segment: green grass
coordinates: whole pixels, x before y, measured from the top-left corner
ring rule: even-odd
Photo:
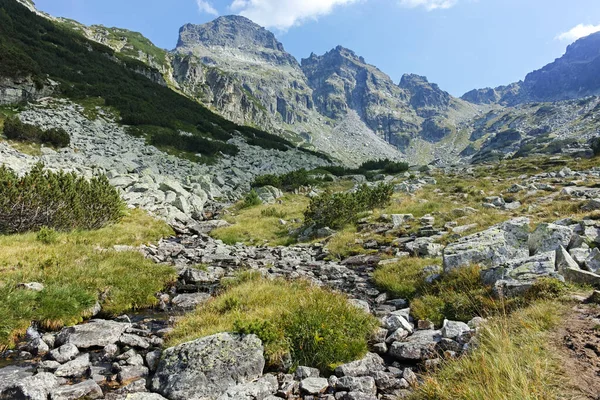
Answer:
[[[419,386],[411,400],[533,400],[571,398],[566,391],[565,377],[557,353],[551,347],[551,331],[561,323],[562,315],[569,309],[559,302],[540,302],[507,316],[501,316],[493,319],[486,325],[478,339],[479,347],[469,355],[454,361],[445,361],[439,370],[427,376],[423,385]]]
[[[257,334],[263,341],[268,364],[272,367],[279,367],[286,355],[290,354],[294,365],[304,365],[318,368],[324,372],[331,372],[337,365],[360,358],[367,352],[367,339],[378,324],[375,318],[350,304],[343,295],[313,286],[306,281],[265,280],[255,273],[246,273],[236,279],[228,282],[227,290],[217,297],[202,305],[193,313],[187,315],[176,324],[174,330],[169,336],[167,345],[171,346],[220,332],[228,332],[232,331]]]
[[[267,244],[274,246],[293,244],[296,239],[290,234],[290,230],[298,227],[302,224],[291,220],[302,220],[304,210],[308,204],[308,198],[300,195],[287,194],[281,199],[283,204],[261,205],[244,209],[241,202],[233,208],[230,215],[225,216],[225,220],[234,225],[227,227],[215,229],[211,234],[214,238],[219,239],[228,244],[243,243],[250,245]],[[280,215],[285,215],[286,225],[280,225]]]
[[[414,258],[403,258],[399,262],[381,267],[375,270],[373,275],[373,279],[378,288],[390,294],[395,298],[403,298],[409,300],[413,299],[424,285],[424,278],[423,269],[428,266],[433,265],[441,265],[441,259],[434,259]]]
[[[155,305],[155,293],[163,289],[175,279],[175,273],[171,267],[154,264],[135,251],[117,252],[111,249],[115,245],[129,245],[134,246],[155,241],[173,233],[165,223],[155,220],[140,210],[133,210],[119,223],[94,231],[79,231],[68,233],[39,234],[33,233],[0,236],[0,296],[3,300],[0,304],[0,346],[11,346],[32,321],[38,321],[42,327],[55,329],[80,322],[89,315],[89,310],[101,296],[103,313],[117,314],[136,308]],[[18,284],[34,281],[44,284],[45,289],[39,293],[18,289]]]

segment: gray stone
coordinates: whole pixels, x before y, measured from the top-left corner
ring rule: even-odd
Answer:
[[[49,356],[56,361],[60,363],[64,363],[74,359],[79,355],[78,347],[72,344],[68,343],[53,350],[49,353]]]
[[[69,386],[62,386],[52,392],[51,396],[51,400],[76,400],[85,398],[86,399],[99,399],[103,397],[103,393],[102,390],[98,384],[92,380],[88,380]]]
[[[357,392],[375,395],[377,394],[377,390],[376,383],[374,378],[370,376],[354,377],[348,376],[344,376],[339,378],[336,384],[336,390],[340,391]]]
[[[28,283],[22,283],[18,285],[18,287],[27,290],[38,292],[40,292],[44,290],[44,286],[42,283],[36,282],[30,282]]]
[[[265,365],[262,342],[255,335],[241,335],[226,333],[222,333],[185,343],[165,350],[151,384],[153,390],[172,400],[193,400],[217,398],[233,386],[246,383],[256,379],[261,376]]]
[[[266,186],[255,189],[256,193],[263,203],[270,204],[274,203],[279,198],[283,197],[283,192],[279,189],[272,186]]]
[[[359,309],[363,310],[366,313],[370,313],[370,307],[368,302],[363,300],[357,299],[350,299],[349,301],[351,304]]]
[[[517,218],[495,226],[485,231],[459,239],[458,241],[447,246],[444,251],[444,270],[447,271],[462,267],[476,264],[480,264],[484,269],[494,267],[505,263],[512,259],[519,258],[523,258],[529,256],[528,240],[529,236],[529,219],[525,218]]]
[[[326,391],[329,386],[328,380],[324,378],[306,378],[300,382],[300,387],[301,391],[307,394],[312,395],[317,395],[322,393]]]
[[[126,346],[138,348],[145,349],[149,348],[150,346],[149,342],[144,338],[137,335],[125,333],[119,338],[119,343]]]
[[[272,375],[266,375],[254,382],[237,385],[229,389],[217,399],[220,400],[253,400],[264,399],[273,394],[277,391],[279,385],[276,377]]]
[[[120,367],[119,373],[118,371],[117,377],[118,381],[122,384],[126,384],[140,380],[140,378],[144,378],[148,376],[149,372],[148,368],[147,368],[142,365],[127,365]]]
[[[414,216],[411,214],[392,214],[391,216],[391,220],[393,224],[394,230],[403,226],[408,222],[414,220]]]
[[[572,229],[568,227],[554,224],[543,223],[538,225],[529,238],[529,250],[532,255],[540,253],[558,250],[561,246],[567,248],[573,235]]]
[[[592,212],[590,211],[600,210],[600,199],[589,199],[581,208],[582,210],[586,212]]]
[[[57,379],[52,373],[43,372],[33,376],[29,376],[17,380],[13,380],[14,376],[10,378],[10,381],[0,383],[0,399],[29,400],[47,400],[49,395],[59,384]]]
[[[80,349],[98,348],[113,344],[118,342],[121,336],[131,324],[105,320],[93,320],[88,323],[79,325],[73,327],[65,328],[61,331],[57,337],[56,344],[60,346],[64,344],[72,344],[76,346]]]
[[[210,294],[206,293],[192,293],[188,294],[180,294],[171,300],[174,308],[181,310],[193,310],[199,305],[205,302],[211,298]]]
[[[434,353],[436,345],[441,339],[441,331],[416,331],[403,342],[393,342],[389,351],[390,356],[402,361],[412,360],[413,361],[425,360],[431,358]]]
[[[33,370],[31,366],[18,366],[14,365],[12,366],[8,366],[0,369],[0,393],[2,393],[3,389],[20,381],[25,378],[33,376]]]
[[[469,327],[466,323],[457,321],[453,321],[445,320],[442,328],[441,333],[443,338],[455,339],[459,337],[464,333],[470,331]]]
[[[296,368],[295,375],[295,379],[296,379],[300,381],[306,378],[313,377],[319,377],[320,373],[318,369],[304,366],[300,366]]]
[[[91,366],[89,353],[86,353],[62,365],[54,372],[57,377],[74,378],[82,377],[88,375]]]
[[[600,271],[600,251],[598,248],[594,248],[586,259],[585,262],[585,268],[589,271],[596,273]]]
[[[361,376],[367,376],[376,371],[383,371],[385,367],[383,359],[378,355],[374,353],[368,353],[363,359],[354,361],[346,364],[341,365],[335,368],[335,375],[339,377],[348,376],[356,377]]]
[[[565,249],[562,245],[556,252],[556,269],[559,273],[564,275],[564,271],[568,269],[580,269],[578,264]]]

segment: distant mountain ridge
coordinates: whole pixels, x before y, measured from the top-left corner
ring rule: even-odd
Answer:
[[[460,98],[455,98],[425,77],[406,73],[398,83],[350,49],[338,46],[322,55],[312,54],[299,62],[285,50],[273,33],[242,16],[224,16],[202,25],[186,24],[180,28],[177,47],[171,51],[160,49],[140,34],[122,29],[83,25],[74,21],[51,17],[55,21],[79,32],[90,39],[109,46],[117,52],[137,59],[151,68],[139,72],[158,83],[185,95],[235,123],[253,126],[278,135],[294,143],[324,152],[348,165],[356,165],[367,159],[380,158],[403,159],[415,164],[449,164],[457,162],[511,156],[525,146],[529,152],[556,150],[548,147],[549,141],[569,139],[576,135],[576,141],[564,148],[569,151],[585,150],[592,135],[597,134],[594,123],[580,124],[567,131],[563,127],[577,121],[553,118],[567,109],[593,116],[596,112],[593,101],[581,105],[565,103],[552,107],[539,104],[527,108],[528,103],[557,102],[599,93],[597,67],[600,50],[600,36],[592,35],[569,46],[565,55],[551,64],[528,75],[524,81],[505,86],[471,91]],[[554,111],[548,114],[537,115],[537,108]],[[515,128],[520,134],[504,135]]]
[[[600,31],[580,39],[568,46],[565,54],[551,63],[538,70],[529,73],[523,81],[500,87],[494,89],[490,88],[475,90],[469,92],[462,96],[462,99],[478,104],[485,104],[496,103],[509,106],[533,102],[550,102],[582,98],[589,96],[596,96],[600,94]]]

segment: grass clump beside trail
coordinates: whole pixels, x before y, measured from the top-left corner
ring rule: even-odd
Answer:
[[[440,369],[427,376],[424,383],[417,388],[410,400],[530,400],[572,398],[565,392],[567,386],[557,354],[551,347],[551,330],[558,326],[566,310],[565,306],[557,302],[539,302],[506,316],[495,317],[485,325],[477,339],[478,347],[470,354],[457,360],[444,362]]]
[[[19,335],[23,334],[32,321],[38,321],[43,328],[55,329],[80,322],[89,315],[89,311],[100,298],[103,313],[117,315],[130,309],[151,306],[156,302],[155,294],[175,280],[176,275],[171,267],[155,264],[136,251],[118,252],[112,250],[113,245],[129,245],[134,246],[155,241],[173,233],[164,222],[157,221],[142,211],[133,210],[118,223],[93,231],[75,231],[68,233],[61,233],[48,229],[22,234],[0,235],[0,336],[0,347],[13,345]],[[46,287],[40,293],[19,288],[19,283],[40,282]]]
[[[374,273],[373,280],[380,289],[389,293],[393,296],[410,300],[411,314],[415,319],[432,321],[437,326],[441,326],[445,319],[467,322],[475,316],[488,317],[512,311],[540,299],[551,299],[558,298],[567,292],[568,286],[556,279],[546,278],[538,280],[528,292],[522,297],[499,299],[495,294],[491,285],[482,284],[480,267],[476,266],[456,269],[448,273],[442,274],[436,279],[430,282],[426,281],[427,276],[433,274],[425,270],[426,266],[439,265],[440,260],[412,258],[406,258],[397,263],[378,268]]]
[[[273,367],[279,367],[287,355],[291,355],[293,364],[311,366],[328,373],[339,364],[358,359],[367,352],[367,340],[378,324],[375,318],[349,303],[344,296],[313,286],[303,281],[268,280],[261,278],[259,274],[246,274],[230,284],[227,290],[178,322],[168,341],[170,346],[220,332],[234,331],[249,334],[255,334],[263,340],[269,365]]]
[[[102,176],[88,180],[71,173],[44,171],[42,164],[37,164],[30,172],[21,177],[11,170],[4,166],[0,166],[0,233],[16,233],[30,231],[46,227],[65,231],[75,229],[96,229],[116,221],[122,216],[124,205],[116,189],[110,185],[106,177]]]
[[[308,197],[288,194],[282,198],[282,203],[271,205],[259,205],[251,207],[244,207],[245,201],[239,204],[232,210],[232,214],[225,216],[225,220],[233,225],[217,229],[210,233],[214,238],[219,239],[228,244],[243,243],[250,245],[262,244],[267,243],[274,246],[291,244],[295,242],[295,238],[290,234],[290,230],[297,228],[301,225],[302,214],[308,203]],[[280,219],[287,221],[286,225],[281,224]]]

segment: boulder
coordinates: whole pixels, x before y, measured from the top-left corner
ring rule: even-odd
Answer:
[[[172,303],[175,309],[184,310],[191,310],[195,309],[198,305],[203,303],[210,299],[210,294],[206,293],[190,293],[188,294],[180,294],[172,299]]]
[[[433,357],[437,343],[441,340],[441,331],[417,331],[402,342],[393,342],[389,350],[389,355],[401,361],[414,361],[425,360]]]
[[[318,395],[325,392],[329,386],[328,380],[324,378],[306,378],[300,382],[300,388],[302,392],[311,395]]]
[[[469,327],[466,323],[457,321],[453,321],[445,320],[442,328],[441,333],[443,338],[455,339],[459,337],[464,333],[470,331]]]
[[[368,353],[363,359],[354,361],[346,364],[341,365],[335,368],[334,374],[339,377],[348,376],[356,377],[361,376],[367,376],[376,371],[381,371],[385,370],[384,360],[378,355],[374,353]]]
[[[102,348],[110,344],[117,343],[125,330],[131,326],[129,323],[124,323],[106,320],[93,320],[88,323],[66,328],[61,331],[57,337],[56,341],[56,345],[60,346],[64,344],[72,344],[81,349],[98,348]]]
[[[62,386],[52,392],[51,396],[51,400],[64,400],[93,399],[99,399],[103,397],[103,394],[102,390],[98,384],[92,380],[88,380],[69,386]]]
[[[60,363],[65,363],[72,360],[79,355],[78,347],[72,344],[68,343],[53,350],[49,353],[49,356],[56,361]]]
[[[523,258],[529,256],[528,238],[529,238],[529,219],[525,218],[518,218],[497,225],[485,231],[464,237],[446,247],[443,254],[443,258],[444,270],[447,272],[457,268],[463,267],[475,264],[481,265],[484,269],[498,266],[504,264],[512,259],[519,258]]]
[[[152,389],[171,400],[185,400],[216,399],[234,386],[252,381],[261,376],[265,365],[262,342],[254,335],[243,335],[227,333],[221,333],[203,338],[166,349],[151,382]]]
[[[62,365],[54,372],[57,377],[72,378],[78,378],[87,375],[89,371],[91,366],[89,353],[86,353]]]
[[[220,400],[251,400],[264,399],[276,392],[279,386],[276,376],[271,375],[267,375],[254,382],[237,385],[229,389],[217,399]]]
[[[275,187],[271,186],[266,186],[255,189],[256,193],[263,203],[267,204],[271,204],[275,202],[279,198],[283,197],[283,192],[279,189]]]
[[[354,377],[349,376],[345,376],[338,379],[336,385],[336,391],[358,392],[367,394],[376,395],[377,391],[376,383],[374,378],[370,376]]]
[[[530,254],[534,255],[540,253],[558,250],[561,246],[567,248],[573,235],[572,229],[566,226],[551,224],[547,223],[543,223],[538,225],[534,231],[530,236],[528,241]]]
[[[0,387],[0,399],[4,399],[43,400],[47,400],[49,395],[58,385],[58,380],[52,373],[43,372],[36,375],[23,378],[16,381],[12,381],[7,384],[3,382]]]

